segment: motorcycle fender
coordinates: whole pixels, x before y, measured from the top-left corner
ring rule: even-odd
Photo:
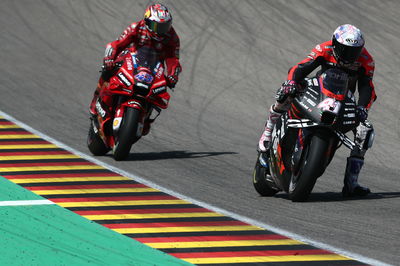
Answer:
[[[132,99],[134,100],[130,100],[122,104],[124,107],[125,108],[129,107],[130,108],[138,109],[138,110],[142,111],[144,110],[144,106],[143,105],[140,101],[136,100]]]
[[[118,130],[120,127],[124,111],[125,111],[127,107],[132,108],[140,110],[142,115],[141,114],[142,118],[141,117],[140,121],[138,124],[138,129],[136,133],[136,137],[141,137],[144,125],[144,118],[145,108],[141,102],[133,99],[134,100],[130,100],[122,104],[123,108],[123,112],[121,112],[121,116],[118,118],[118,122],[114,119],[114,123],[118,123]]]

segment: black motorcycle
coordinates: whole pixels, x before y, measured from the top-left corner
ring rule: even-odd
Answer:
[[[343,144],[352,150],[357,144],[347,137],[346,133],[355,129],[360,122],[356,114],[356,107],[355,98],[352,92],[348,90],[348,77],[346,73],[338,70],[330,69],[318,76],[304,79],[303,91],[294,98],[290,109],[278,121],[272,134],[271,145],[267,153],[259,153],[253,174],[253,184],[257,192],[263,196],[272,196],[281,191],[287,192],[291,201],[306,201],[315,185],[317,178],[321,176],[331,161],[337,149]]]

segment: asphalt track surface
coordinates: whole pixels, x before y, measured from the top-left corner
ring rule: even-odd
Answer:
[[[400,132],[399,107],[400,91],[398,87],[400,56],[399,18],[400,2],[396,1],[208,1],[165,1],[173,13],[175,28],[181,38],[181,59],[183,70],[179,84],[172,96],[170,108],[159,117],[150,134],[135,144],[128,161],[116,162],[109,156],[96,158],[102,161],[193,199],[248,218],[348,252],[359,258],[367,258],[398,266],[400,259],[400,184],[398,180],[400,168]],[[341,148],[323,176],[318,180],[308,203],[292,203],[284,193],[271,198],[259,197],[252,186],[251,176],[256,157],[256,145],[266,118],[266,112],[280,83],[285,79],[288,68],[305,57],[315,44],[329,39],[334,29],[345,22],[355,24],[364,31],[368,49],[376,61],[375,84],[378,98],[369,115],[378,135],[373,147],[368,153],[359,181],[371,188],[373,194],[364,199],[343,200],[340,194],[348,149]],[[106,43],[116,38],[128,24],[141,18],[148,1],[54,1],[4,0],[0,2],[1,80],[0,110],[53,138],[85,154],[89,154],[85,144],[89,122],[87,109],[98,78],[98,72]]]

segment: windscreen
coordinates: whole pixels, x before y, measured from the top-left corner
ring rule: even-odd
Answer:
[[[139,48],[136,52],[135,58],[134,60],[137,65],[137,67],[143,67],[148,68],[152,71],[153,71],[159,61],[158,54],[153,48],[145,46]]]
[[[338,100],[344,100],[346,93],[347,95],[348,85],[348,79],[349,81],[348,75],[344,72],[340,70],[336,69],[329,69],[322,74],[319,79],[322,92],[329,97],[334,98]]]

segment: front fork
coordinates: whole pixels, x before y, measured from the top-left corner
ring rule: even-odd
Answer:
[[[301,160],[301,157],[303,153],[304,145],[309,135],[309,131],[307,129],[301,128],[298,131],[297,138],[293,152],[291,160],[292,172],[294,174],[296,174],[299,169]]]

